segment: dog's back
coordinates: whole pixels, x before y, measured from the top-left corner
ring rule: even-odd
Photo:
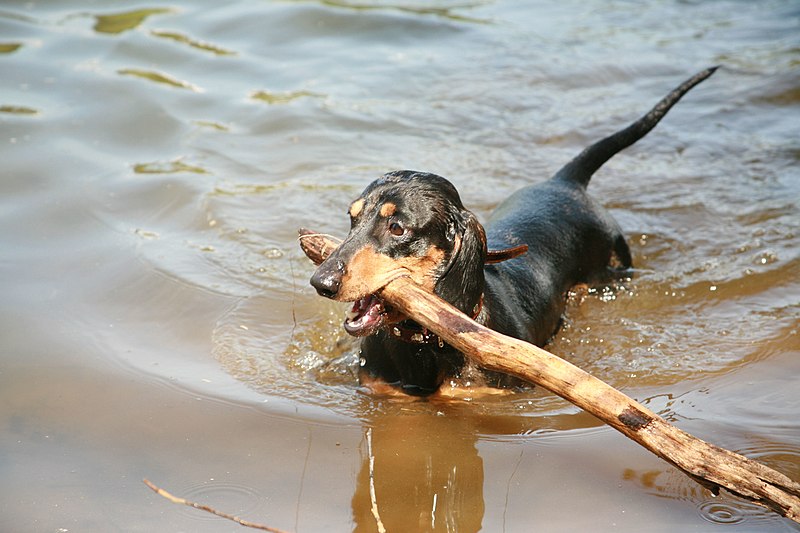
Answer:
[[[492,329],[540,345],[544,344],[557,329],[564,309],[566,292],[577,283],[597,283],[632,268],[630,252],[620,228],[608,212],[587,194],[586,188],[592,175],[609,159],[647,134],[689,90],[713,74],[715,66],[697,74],[672,91],[649,112],[629,126],[591,145],[566,165],[551,180],[523,188],[504,201],[492,214],[485,226],[489,248],[503,248],[526,244],[529,250],[525,255],[506,262],[486,266],[486,323]]]
[[[488,326],[502,333],[540,345],[545,344],[557,328],[564,309],[566,292],[577,283],[597,283],[609,278],[611,264],[624,271],[632,266],[628,248],[619,226],[601,206],[587,195],[584,188],[558,180],[550,180],[541,184],[525,188],[514,194],[495,211],[486,226],[488,246],[499,248],[527,244],[528,252],[518,258],[485,267],[486,281],[485,294]]]

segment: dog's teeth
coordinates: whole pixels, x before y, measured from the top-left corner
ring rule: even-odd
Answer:
[[[359,316],[358,312],[352,308],[346,313],[346,319],[348,320],[352,320]]]

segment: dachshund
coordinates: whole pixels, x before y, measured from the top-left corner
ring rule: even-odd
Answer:
[[[463,377],[469,366],[463,354],[382,301],[376,293],[392,280],[405,275],[490,329],[540,346],[546,344],[561,325],[568,290],[578,284],[595,284],[631,274],[631,253],[618,223],[585,191],[592,175],[610,158],[646,135],[689,90],[713,74],[717,66],[698,73],[673,90],[645,115],[623,129],[589,146],[548,180],[519,189],[494,210],[485,226],[463,205],[455,187],[443,177],[429,173],[406,170],[390,172],[371,183],[349,207],[351,227],[347,237],[315,271],[310,283],[322,297],[353,303],[343,325],[348,334],[361,337],[359,379],[366,388],[380,383],[414,396],[427,396],[437,391],[445,381]],[[482,370],[485,384],[496,387],[514,387],[517,379]]]

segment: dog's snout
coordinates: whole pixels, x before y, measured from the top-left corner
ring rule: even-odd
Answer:
[[[340,289],[345,268],[344,262],[338,260],[330,263],[325,262],[316,270],[311,279],[311,284],[321,296],[328,298],[335,298]]]

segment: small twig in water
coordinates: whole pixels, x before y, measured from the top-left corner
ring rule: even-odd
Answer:
[[[245,527],[276,533],[286,533],[285,531],[258,523],[245,520],[235,516],[216,510],[209,506],[190,501],[173,495],[167,491],[155,485],[147,479],[142,480],[148,487],[159,495],[174,503],[180,504],[195,508],[235,522]]]

